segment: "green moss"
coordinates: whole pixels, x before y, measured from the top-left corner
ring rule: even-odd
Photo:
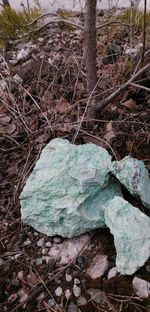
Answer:
[[[3,41],[11,40],[20,38],[24,35],[29,33],[35,28],[35,24],[31,25],[29,24],[40,15],[40,10],[39,8],[35,8],[27,10],[20,11],[18,12],[14,10],[9,7],[6,7],[1,11],[0,16],[0,40]]]

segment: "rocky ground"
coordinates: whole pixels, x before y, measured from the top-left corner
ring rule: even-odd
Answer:
[[[106,147],[113,158],[121,159],[127,155],[143,160],[150,173],[150,92],[142,88],[131,86],[111,102],[109,106],[93,119],[87,116],[81,121],[88,99],[85,89],[86,84],[85,73],[83,41],[83,35],[80,29],[60,23],[55,23],[49,25],[30,39],[8,42],[0,58],[0,160],[0,184],[1,188],[0,209],[0,311],[64,311],[71,312],[88,311],[139,312],[150,311],[150,298],[140,298],[140,296],[148,297],[150,277],[150,260],[133,276],[121,276],[117,271],[115,264],[116,255],[112,236],[107,229],[101,229],[72,240],[65,240],[60,237],[47,237],[20,222],[20,211],[19,196],[24,184],[43,148],[52,138],[59,137],[66,138],[78,144],[90,142]],[[130,77],[130,66],[131,58],[124,52],[130,47],[128,27],[116,26],[111,31],[104,29],[99,32],[97,38],[97,57],[99,84],[99,97],[104,98]],[[150,88],[149,71],[137,83]],[[82,25],[82,16],[77,18],[73,18],[72,22]],[[134,48],[138,42],[138,34],[135,35]],[[142,291],[137,284],[141,283],[142,280]],[[110,48],[114,57],[110,56]]]

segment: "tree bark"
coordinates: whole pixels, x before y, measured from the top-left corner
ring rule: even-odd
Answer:
[[[85,61],[86,65],[87,83],[87,90],[89,96],[94,89],[97,83],[97,77],[96,58],[96,8],[97,0],[86,0],[85,13]]]
[[[9,8],[10,6],[9,0],[2,0],[3,6],[4,7],[8,6]]]

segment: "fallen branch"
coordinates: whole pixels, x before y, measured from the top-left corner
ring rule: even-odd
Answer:
[[[99,111],[101,111],[105,108],[110,104],[111,104],[110,102],[115,98],[123,91],[127,89],[136,79],[150,68],[150,63],[146,65],[142,68],[136,73],[132,75],[132,76],[127,82],[122,85],[115,91],[111,94],[105,99],[101,101],[98,103],[96,103],[95,109]]]

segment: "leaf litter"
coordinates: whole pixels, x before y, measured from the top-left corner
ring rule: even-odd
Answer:
[[[67,138],[71,141],[76,130],[80,123],[87,101],[85,73],[83,58],[83,35],[56,25],[44,30],[40,35],[45,41],[38,41],[38,38],[33,38],[33,52],[31,46],[29,59],[24,58],[21,62],[14,65],[11,61],[16,52],[16,42],[5,51],[6,64],[0,63],[1,76],[8,81],[6,89],[1,90],[0,121],[0,184],[1,188],[0,211],[0,220],[1,224],[0,237],[0,311],[40,311],[67,310],[70,304],[77,306],[77,301],[72,292],[74,284],[73,279],[68,285],[65,279],[65,273],[80,280],[79,288],[86,304],[76,309],[83,311],[135,311],[149,311],[150,301],[140,299],[133,295],[133,290],[131,278],[120,276],[116,276],[108,280],[107,273],[95,280],[90,279],[84,272],[90,265],[94,257],[99,253],[108,255],[109,269],[115,267],[115,251],[112,237],[107,228],[95,232],[91,237],[90,249],[83,250],[70,265],[59,267],[59,256],[54,260],[49,259],[47,254],[42,254],[50,251],[48,246],[54,245],[54,238],[47,237],[20,223],[20,210],[19,195],[27,178],[32,170],[44,147],[52,138],[57,137]],[[127,99],[122,103],[122,95],[112,101],[112,105],[102,112],[100,117],[98,113],[95,119],[85,116],[76,140],[76,144],[90,142],[107,148],[114,158],[120,159],[129,154],[135,158],[142,159],[150,172],[150,147],[149,143],[150,123],[150,116],[149,95],[147,91],[138,91],[136,102],[134,98],[137,94],[137,90],[132,86],[128,91]],[[102,96],[117,84],[122,83],[122,69],[124,62],[121,55],[114,64],[105,64],[99,62],[98,72],[101,76],[102,83],[100,87]],[[149,260],[144,267],[139,270],[138,277],[149,280],[149,274],[146,268],[150,266]],[[61,297],[55,297],[55,289],[61,286],[63,291]],[[42,247],[38,247],[37,242],[44,237],[46,244]],[[71,296],[68,302],[64,292],[69,289]],[[19,308],[20,301],[26,298],[28,302]],[[44,296],[39,298],[36,294],[41,295],[44,290]],[[21,79],[14,79],[15,74]],[[102,50],[100,57],[104,56]],[[130,93],[134,95],[132,99]]]

